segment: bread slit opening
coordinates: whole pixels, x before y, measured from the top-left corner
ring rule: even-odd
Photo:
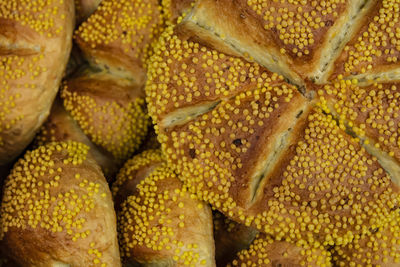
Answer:
[[[292,122],[287,130],[282,132],[278,138],[278,141],[274,144],[273,148],[273,153],[269,153],[267,157],[261,161],[261,163],[257,165],[260,166],[253,176],[251,184],[251,201],[250,205],[256,201],[259,190],[260,187],[262,191],[263,186],[261,186],[266,178],[267,179],[274,170],[276,165],[278,164],[282,156],[286,151],[288,147],[291,143],[290,141],[293,130],[301,118],[306,115],[305,113],[306,106],[302,106],[301,109],[297,110],[296,114]]]
[[[165,116],[163,120],[161,122],[162,127],[167,128],[169,128],[175,126],[184,124],[212,110],[218,106],[218,104],[222,102],[221,100],[219,101],[215,101],[195,106],[193,106],[182,108],[174,111]]]
[[[209,26],[196,19],[194,15],[196,8],[195,6],[189,15],[185,17],[184,21],[189,21],[196,26],[203,30],[207,31],[212,37],[216,39],[220,42],[224,43],[237,53],[247,60],[256,62],[262,66],[273,72],[275,72],[283,76],[288,83],[295,85],[299,89],[301,93],[305,93],[300,90],[304,88],[304,83],[298,75],[292,71],[288,71],[289,69],[288,65],[284,63],[283,59],[276,53],[270,53],[267,51],[263,50],[262,56],[258,57],[253,55],[251,57],[247,56],[250,52],[242,49],[236,44],[234,40],[231,40],[227,38],[223,38],[216,30]],[[261,59],[263,60],[256,60]],[[255,53],[257,52],[253,51]]]
[[[358,138],[361,145],[369,154],[377,158],[378,162],[382,167],[389,175],[391,179],[396,185],[400,186],[400,166],[396,159],[392,157],[387,153],[375,147],[375,143],[372,138],[366,137],[362,137],[356,134],[353,130],[348,121],[343,121],[344,125],[346,128],[345,132],[353,137]],[[336,121],[339,121],[339,116],[333,107],[329,105],[327,105],[330,113]]]
[[[328,32],[329,36],[327,39],[328,47],[322,51],[320,59],[318,63],[317,68],[314,72],[312,79],[318,84],[327,82],[328,77],[334,65],[335,60],[339,57],[340,53],[344,48],[345,46],[350,40],[354,33],[357,29],[360,21],[364,16],[366,11],[368,11],[373,5],[374,1],[369,0],[365,1],[353,1],[347,16],[337,23],[337,26],[333,28]],[[346,20],[347,17],[351,17],[350,18]]]

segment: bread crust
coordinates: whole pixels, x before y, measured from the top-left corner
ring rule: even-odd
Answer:
[[[159,150],[148,150],[128,161],[117,177],[117,181],[113,186],[113,191],[117,203],[122,203],[118,209],[118,225],[121,249],[121,253],[125,263],[139,263],[143,265],[158,266],[178,266],[182,265],[199,266],[215,266],[214,251],[214,245],[212,233],[212,220],[211,209],[194,195],[189,193],[175,174],[172,169],[167,166]]]
[[[74,7],[72,1],[49,1],[46,6],[42,6],[35,11],[25,0],[3,1],[0,5],[0,22],[1,26],[0,35],[0,45],[1,75],[3,82],[3,88],[0,93],[1,114],[0,121],[0,166],[15,159],[32,140],[35,134],[47,117],[56,94],[68,59],[72,44],[71,40],[74,22]],[[11,7],[11,2],[15,3],[19,8]],[[41,20],[39,16],[48,16],[46,20]],[[57,11],[53,12],[54,7]]]
[[[100,168],[90,156],[86,145],[70,141],[69,142],[51,143],[29,152],[15,165],[5,184],[1,212],[1,226],[0,239],[9,249],[10,256],[22,266],[52,266],[57,263],[68,264],[72,266],[90,266],[103,263],[109,266],[120,266],[116,226],[116,219],[110,190]]]

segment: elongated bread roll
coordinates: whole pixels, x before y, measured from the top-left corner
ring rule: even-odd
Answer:
[[[41,128],[39,133],[35,139],[35,145],[38,146],[44,145],[51,142],[74,141],[83,143],[89,147],[89,152],[100,166],[105,176],[109,182],[113,181],[119,168],[119,164],[112,154],[92,143],[72,117],[68,113],[64,108],[62,102],[58,97],[53,104],[50,115],[47,120]]]
[[[118,228],[122,259],[129,264],[139,263],[143,266],[215,266],[214,251],[214,243],[212,233],[212,220],[211,209],[194,195],[188,192],[176,176],[172,169],[168,167],[159,150],[148,150],[128,161],[121,170],[112,189],[114,195],[118,217]]]
[[[66,81],[61,93],[65,109],[70,113],[73,118],[92,142],[112,154],[116,161],[123,162],[132,156],[135,150],[137,150],[144,139],[147,133],[150,122],[146,110],[144,93],[141,85],[135,83],[128,79],[119,78],[104,71],[97,71],[89,69],[85,69],[80,72]]]
[[[86,144],[69,141],[51,143],[28,152],[15,165],[10,176],[6,180],[1,208],[1,226],[0,239],[8,247],[10,256],[23,266],[96,266],[120,266],[116,226],[116,219],[110,190],[100,168],[90,156]]]
[[[0,165],[4,164],[13,160],[23,151],[32,140],[35,134],[47,117],[59,87],[66,65],[72,45],[72,33],[75,18],[73,0],[51,0],[47,1],[37,0],[10,0],[12,1],[0,1],[0,77],[2,84],[0,91]]]

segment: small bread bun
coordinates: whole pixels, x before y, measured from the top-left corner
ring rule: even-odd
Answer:
[[[335,251],[333,258],[337,266],[376,266],[387,267],[400,266],[400,215],[397,215],[397,217],[384,226],[372,229],[368,234],[362,237],[356,237],[353,242],[343,247],[335,247]]]
[[[50,115],[45,123],[41,128],[39,133],[35,139],[35,146],[37,147],[51,142],[76,141],[85,144],[90,148],[89,152],[100,166],[108,181],[111,182],[118,171],[119,165],[118,161],[113,156],[111,153],[96,145],[92,142],[89,139],[84,133],[76,122],[68,113],[64,108],[62,102],[58,97],[53,104]]]
[[[23,266],[58,266],[62,265],[77,266],[120,266],[116,226],[116,219],[110,190],[100,168],[90,156],[89,147],[81,143],[69,141],[51,143],[28,152],[15,165],[4,186],[4,194],[1,207],[1,221],[0,238],[8,249],[10,257]]]
[[[132,156],[133,152],[139,148],[146,135],[150,121],[146,112],[143,88],[127,79],[120,78],[103,71],[99,72],[95,72],[89,69],[85,69],[74,77],[66,81],[61,93],[61,97],[64,102],[64,106],[92,142],[112,154],[114,158],[120,162],[123,162]]]
[[[72,0],[49,0],[45,1],[39,0],[8,0],[0,2],[0,79],[2,84],[0,91],[0,165],[13,161],[28,145],[33,139],[36,133],[49,114],[51,106],[59,87],[68,59],[72,44],[72,34],[74,22],[74,6]]]
[[[212,216],[210,207],[197,199],[197,197],[187,191],[171,168],[168,167],[159,150],[149,150],[129,160],[121,170],[112,189],[115,200],[118,217],[118,228],[121,253],[124,262],[130,264],[139,263],[146,266],[215,266],[214,251],[214,242],[212,232]]]
[[[256,237],[259,232],[257,230],[235,222],[229,219],[219,212],[213,212],[214,234],[216,256],[216,260],[217,266],[225,266],[233,260],[238,252],[242,250],[247,249]]]
[[[94,14],[87,19],[78,29],[75,34],[75,40],[91,63],[108,70],[115,74],[135,80],[139,85],[145,81],[145,70],[144,66],[145,60],[150,50],[150,45],[162,30],[163,20],[161,11],[161,7],[158,0],[127,0],[115,5],[115,0],[103,0]]]
[[[231,262],[233,263],[226,265],[229,267],[235,266],[244,267],[273,267],[277,266],[288,267],[312,266],[319,267],[325,267],[332,266],[331,261],[331,254],[322,247],[312,247],[303,242],[298,242],[296,245],[285,241],[276,241],[268,235],[263,234],[259,234],[249,249],[239,252],[236,259]]]

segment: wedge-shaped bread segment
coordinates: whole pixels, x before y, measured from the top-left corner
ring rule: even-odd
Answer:
[[[265,267],[286,266],[297,267],[304,266],[327,267],[332,266],[331,261],[331,253],[329,252],[321,246],[312,247],[303,241],[300,241],[296,244],[283,241],[278,241],[270,236],[263,234],[259,234],[252,244],[249,249],[243,250],[238,253],[236,259],[226,266],[228,267],[237,266],[243,267],[244,266],[256,266]]]
[[[180,124],[186,119],[206,112],[214,107],[219,101],[230,98],[241,92],[254,88],[259,88],[271,84],[281,84],[285,82],[281,76],[271,73],[257,64],[248,62],[241,58],[229,53],[235,53],[205,32],[189,23],[184,23],[174,28],[170,27],[166,29],[155,49],[155,53],[149,62],[148,80],[146,89],[147,99],[150,104],[149,111],[155,121],[162,127],[169,127],[175,124]],[[295,91],[295,87],[285,84],[289,89]]]
[[[197,2],[193,11],[187,19],[208,30],[223,40],[241,53],[249,56],[262,65],[273,71],[281,74],[298,84],[302,84],[301,78],[319,79],[322,73],[326,70],[326,66],[339,51],[343,43],[353,28],[354,21],[359,18],[357,16],[366,1],[356,0],[298,1],[238,0],[206,0]]]
[[[182,178],[191,189],[215,207],[226,211],[235,206],[247,207],[251,202],[260,181],[269,164],[275,164],[275,158],[285,147],[286,138],[307,105],[307,101],[296,90],[286,83],[272,85],[262,82],[249,87],[247,91],[220,103],[212,110],[207,112],[184,124],[167,128],[159,129],[159,138],[170,162],[176,167]]]
[[[393,220],[381,227],[372,229],[368,234],[362,237],[358,237],[351,243],[343,247],[335,247],[333,259],[337,266],[382,266],[387,267],[396,266],[400,266],[400,217],[397,213]]]
[[[63,98],[65,109],[69,112],[92,142],[101,147],[113,155],[115,159],[122,161],[127,160],[140,145],[147,133],[150,122],[146,113],[144,94],[142,87],[128,79],[119,78],[104,71],[98,72],[94,72],[89,69],[84,71],[77,76],[67,80],[62,90],[61,97]]]
[[[139,264],[147,266],[215,266],[214,251],[214,242],[212,232],[212,219],[211,208],[188,191],[171,168],[168,167],[159,150],[148,150],[128,161],[119,174],[113,188],[113,193],[117,200],[118,220],[119,237],[121,248],[121,252],[124,262],[128,264]]]
[[[72,45],[71,41],[74,21],[74,10],[73,1],[50,0],[45,2],[41,0],[11,0],[9,1],[0,1],[0,78],[1,82],[0,89],[0,165],[5,164],[16,158],[28,145],[33,139],[35,134],[48,115],[53,101],[58,89],[68,58]]]
[[[344,49],[339,57],[331,68],[331,79],[335,78],[339,75],[349,78],[356,78],[366,82],[378,79],[381,81],[396,80],[400,79],[400,12],[399,14],[400,2],[397,0],[373,0],[373,5],[369,12],[363,17],[361,22],[359,22],[358,29]]]
[[[100,168],[90,156],[88,147],[81,143],[68,141],[51,143],[26,153],[16,164],[5,182],[4,191],[1,208],[1,223],[0,237],[1,241],[8,249],[8,254],[22,266],[120,266],[120,260],[118,248],[116,217],[114,209],[110,190]]]
[[[145,79],[145,73],[144,62],[150,50],[150,46],[162,29],[163,21],[161,10],[161,6],[157,0],[127,0],[123,1],[103,0],[93,15],[77,29],[75,38],[78,44],[88,58],[93,64],[101,66],[116,74],[133,79],[138,83],[142,83]]]
[[[328,111],[345,123],[354,133],[358,137],[362,140],[367,150],[379,159],[384,168],[393,173],[392,178],[400,185],[400,87],[400,83],[396,82],[384,83],[376,83],[366,86],[361,86],[357,85],[356,80],[351,81],[347,80],[337,80],[333,84],[323,86],[317,89],[321,101],[328,109]]]
[[[380,165],[376,158],[367,153],[356,140],[345,132],[330,115],[326,115],[318,108],[314,108],[305,117],[303,123],[299,123],[294,130],[287,150],[281,156],[261,185],[252,208],[241,212],[239,219],[247,223],[251,223],[259,229],[274,236],[278,239],[284,239],[294,241],[302,239],[311,243],[318,241],[325,246],[334,244],[339,245],[351,242],[354,236],[365,234],[372,227],[378,227],[388,221],[393,214],[398,212],[400,196],[398,186],[392,182],[391,178]]]

